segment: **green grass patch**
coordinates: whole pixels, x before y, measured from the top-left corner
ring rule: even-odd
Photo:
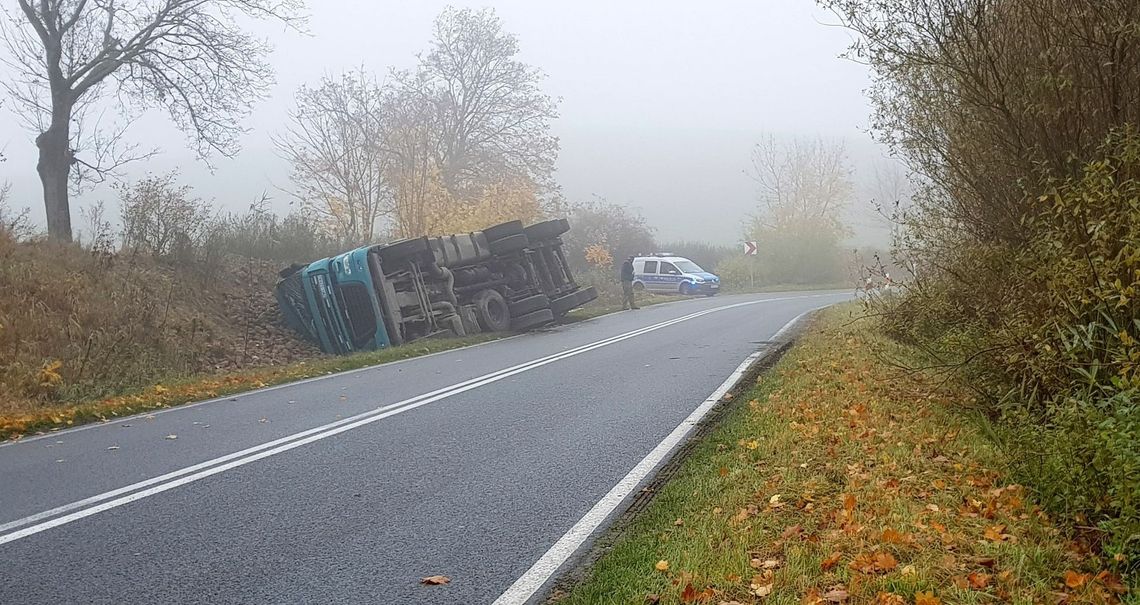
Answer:
[[[879,336],[869,319],[850,324],[856,305],[829,309],[776,367],[739,395],[717,427],[696,447],[646,509],[621,528],[612,548],[592,565],[583,581],[552,598],[560,604],[677,603],[880,603],[884,604],[1114,602],[1122,589],[1121,578],[1102,570],[1105,563],[1082,551],[1034,503],[1030,491],[1007,482],[1008,463],[981,419],[962,409],[965,394],[922,374],[904,373],[886,361],[912,352]]]

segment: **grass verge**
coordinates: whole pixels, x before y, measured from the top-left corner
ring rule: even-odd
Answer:
[[[154,385],[144,390],[94,401],[85,401],[68,404],[14,406],[0,414],[0,439],[17,439],[23,435],[135,414],[192,402],[227,396],[289,382],[397,361],[499,339],[510,334],[482,334],[461,338],[426,339],[402,346],[339,357],[322,357],[283,366],[273,366],[214,376],[186,378]]]
[[[1008,467],[983,418],[962,410],[968,396],[920,374],[906,374],[884,361],[912,353],[876,334],[870,320],[848,323],[852,305],[827,311],[774,369],[735,397],[738,402],[709,437],[701,441],[644,511],[622,526],[611,549],[593,564],[584,581],[550,598],[559,604],[662,603],[747,603],[800,604],[862,603],[934,605],[940,603],[1112,603],[1126,591],[1121,578],[1104,569],[1105,563],[1071,540],[1034,503],[1030,491],[1006,482]]]

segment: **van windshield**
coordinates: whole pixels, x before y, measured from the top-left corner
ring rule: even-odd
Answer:
[[[702,273],[705,271],[694,262],[687,260],[679,260],[674,263],[677,268],[684,273]]]

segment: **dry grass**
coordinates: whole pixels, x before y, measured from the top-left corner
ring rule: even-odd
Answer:
[[[738,397],[743,400],[710,437],[700,444],[678,473],[590,571],[589,579],[555,601],[562,603],[918,603],[1109,603],[1119,601],[1123,581],[1049,520],[1025,488],[1008,483],[1005,458],[987,434],[985,420],[960,411],[963,394],[937,385],[922,375],[901,373],[882,361],[882,355],[907,355],[907,351],[878,336],[868,321],[844,327],[847,312],[834,310],[768,375]]]
[[[0,233],[0,415],[35,413],[69,403],[107,398],[191,376],[272,364],[311,356],[316,352],[272,325],[272,281],[276,273],[264,267],[215,267],[210,275],[199,268],[159,263],[146,257],[100,253],[44,241],[17,242]],[[250,319],[260,319],[265,326],[249,329]]]

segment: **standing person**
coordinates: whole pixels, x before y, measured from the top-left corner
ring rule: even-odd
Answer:
[[[633,285],[634,277],[634,267],[633,265],[634,257],[630,255],[621,266],[620,277],[623,293],[623,310],[634,310],[638,309],[635,302]]]

